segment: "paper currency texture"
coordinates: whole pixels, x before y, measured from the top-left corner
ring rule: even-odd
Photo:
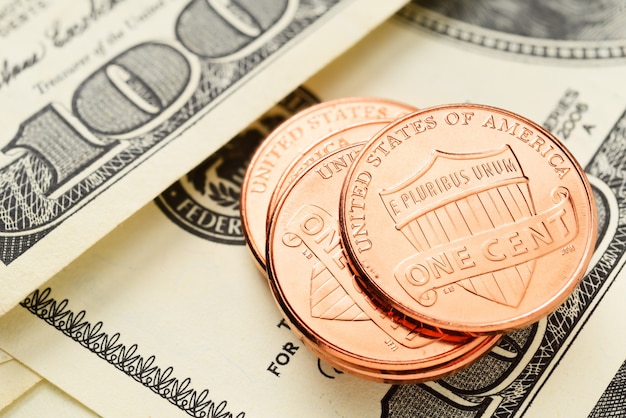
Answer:
[[[182,187],[200,193],[194,203],[183,198],[173,205],[178,215],[167,214],[151,202],[0,320],[0,346],[101,415],[189,416],[191,410],[227,416],[245,416],[498,417],[588,416],[592,411],[620,410],[614,394],[620,392],[626,348],[626,336],[615,332],[625,314],[623,299],[626,281],[620,272],[624,261],[624,184],[626,93],[623,81],[625,41],[616,24],[606,23],[615,31],[594,30],[594,5],[587,2],[559,2],[560,23],[571,28],[526,31],[536,26],[552,28],[553,24],[540,24],[544,6],[524,3],[522,14],[514,2],[475,2],[433,11],[414,3],[305,83],[308,91],[322,100],[359,95],[390,98],[419,107],[452,102],[486,103],[523,114],[553,132],[578,159],[591,181],[598,212],[598,243],[588,271],[566,304],[543,321],[507,335],[483,361],[452,377],[426,384],[397,386],[368,383],[340,374],[311,355],[283,324],[265,283],[242,243],[228,244],[191,233],[172,218],[177,216],[191,222],[210,218],[197,203],[206,198],[213,213],[237,212],[228,202],[241,166],[225,155],[213,154],[209,163],[181,179]],[[277,114],[267,114],[234,141],[258,141],[285,113],[285,107]],[[624,12],[607,14],[603,20],[620,22]],[[226,216],[213,230],[229,232]],[[576,38],[557,35],[566,32],[578,33]],[[298,102],[309,95],[296,94]]]
[[[128,2],[42,1],[32,2],[9,1],[0,10],[0,149],[0,308],[0,315],[170,184],[205,158],[275,102],[398,8],[402,1],[376,2],[291,0],[222,2],[209,0]],[[363,13],[365,8],[374,8],[377,13]],[[347,27],[343,21],[355,22]]]

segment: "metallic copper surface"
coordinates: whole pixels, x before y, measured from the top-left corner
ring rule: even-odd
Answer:
[[[342,191],[340,210],[341,228],[347,251],[363,280],[364,288],[383,306],[389,305],[415,319],[444,329],[475,333],[499,332],[526,326],[551,312],[570,295],[588,265],[595,241],[597,217],[590,186],[580,166],[560,142],[537,124],[511,112],[486,106],[458,104],[425,109],[397,120],[369,141],[351,168]]]
[[[339,369],[359,377],[383,383],[398,384],[412,384],[435,380],[451,375],[470,365],[494,347],[501,335],[495,335],[490,338],[480,337],[472,342],[472,350],[448,361],[443,361],[439,365],[429,368],[421,368],[417,370],[412,367],[406,367],[406,371],[401,367],[391,370],[362,367],[357,366],[351,363],[344,361],[340,358],[320,351],[315,345],[311,346],[309,341],[303,340],[306,346],[321,359]]]
[[[269,205],[267,220],[268,225],[279,198],[283,195],[291,183],[311,165],[316,161],[333,151],[343,148],[350,145],[367,141],[379,131],[393,121],[392,119],[382,119],[358,123],[339,130],[322,137],[312,144],[297,157],[291,163],[285,170],[278,181],[276,188],[272,194]]]
[[[311,107],[293,116],[278,127],[264,140],[256,151],[250,163],[243,181],[241,193],[241,212],[243,232],[249,247],[262,271],[265,267],[266,221],[271,196],[283,172],[298,155],[321,137],[332,131],[363,121],[394,118],[415,110],[407,105],[381,99],[357,97],[328,101]]]
[[[489,350],[500,336],[465,337],[462,342],[448,341],[443,337],[431,337],[420,333],[418,324],[411,329],[394,321],[377,307],[360,289],[350,268],[340,237],[338,218],[339,193],[349,166],[356,157],[362,144],[356,144],[334,152],[319,160],[307,169],[290,187],[279,202],[270,223],[268,243],[268,277],[275,299],[294,330],[307,345],[320,356],[349,372],[375,380],[394,382],[416,382],[441,377],[474,360]]]

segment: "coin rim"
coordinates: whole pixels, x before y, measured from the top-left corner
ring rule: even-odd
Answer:
[[[331,132],[318,139],[303,151],[294,159],[291,162],[287,168],[282,174],[275,189],[272,193],[270,199],[266,222],[266,235],[269,235],[269,226],[272,215],[276,208],[281,196],[287,192],[289,186],[281,193],[279,193],[292,171],[301,165],[305,157],[321,143],[337,135],[341,135],[345,132],[355,128],[359,128],[379,123],[383,125],[380,130],[383,130],[388,124],[393,123],[394,119],[374,119],[369,121],[358,122]],[[304,174],[308,167],[304,167],[303,171],[291,181],[295,182],[300,175]],[[319,159],[314,161],[311,165],[328,155],[341,148],[333,150]],[[364,138],[364,143],[370,138]]]
[[[254,259],[256,265],[261,271],[265,272],[267,268],[265,256],[265,246],[261,249],[252,236],[248,216],[248,212],[255,212],[252,210],[248,210],[247,197],[250,185],[252,173],[251,169],[265,153],[273,138],[280,134],[282,129],[314,113],[326,108],[346,104],[363,102],[372,103],[380,103],[395,107],[399,106],[404,107],[409,111],[416,108],[400,101],[375,97],[359,96],[345,97],[321,102],[311,106],[296,113],[283,122],[272,131],[259,145],[255,150],[245,172],[241,188],[240,197],[240,215],[243,235],[247,246]],[[267,214],[265,218],[266,225],[264,229],[267,231]],[[279,180],[282,175],[284,173],[280,173]],[[269,212],[269,205],[266,212]]]

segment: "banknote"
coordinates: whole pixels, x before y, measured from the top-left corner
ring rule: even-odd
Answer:
[[[0,148],[0,315],[179,177],[188,171],[309,76],[400,7],[405,1],[301,0],[258,1],[190,0],[154,0],[135,2],[104,0],[9,0],[0,4],[0,117],[2,138]]]
[[[282,101],[191,172],[180,179],[90,249],[0,320],[0,347],[98,413],[107,416],[346,416],[423,417],[600,416],[623,407],[623,364],[626,357],[626,336],[617,331],[626,311],[621,297],[626,291],[626,278],[620,273],[626,250],[623,219],[626,104],[624,38],[620,33],[620,13],[601,13],[580,3],[563,2],[547,12],[534,3],[516,2],[414,2]],[[410,385],[390,385],[360,380],[334,369],[309,353],[288,328],[242,241],[237,199],[246,161],[262,137],[291,113],[317,101],[355,95],[386,97],[421,107],[450,102],[476,102],[508,108],[540,123],[560,137],[585,169],[592,184],[599,215],[599,242],[587,273],[570,299],[553,313],[532,326],[507,334],[495,349],[468,368],[439,381]],[[597,21],[604,19],[617,29],[610,36]],[[556,30],[554,21],[567,28]]]
[[[41,381],[41,377],[0,349],[0,380],[3,384],[0,387],[0,412],[1,412],[37,384]]]
[[[4,418],[16,418],[41,416],[45,410],[45,416],[50,417],[94,418],[98,416],[92,411],[47,381],[42,380],[9,405],[4,408],[0,409],[0,415]]]

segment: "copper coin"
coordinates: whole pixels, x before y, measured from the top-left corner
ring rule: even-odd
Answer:
[[[261,269],[265,268],[266,222],[271,195],[276,187],[281,176],[292,160],[315,141],[330,132],[362,121],[394,118],[415,110],[407,105],[381,99],[356,97],[329,101],[311,107],[294,115],[274,130],[261,144],[255,152],[244,177],[241,192],[241,208],[242,226],[245,238],[252,253]]]
[[[383,312],[364,294],[356,283],[340,238],[338,218],[339,193],[349,164],[357,157],[361,145],[350,146],[332,153],[313,164],[291,186],[279,202],[270,223],[268,242],[268,277],[275,299],[296,333],[318,353],[328,357],[353,372],[359,371],[371,378],[384,373],[386,380],[398,382],[428,380],[450,373],[450,369],[437,369],[453,361],[470,361],[487,352],[500,337],[495,336],[464,338],[463,342],[452,342],[440,337],[430,337],[420,333],[418,324],[413,329],[396,322]]]
[[[511,112],[487,106],[461,104],[427,108],[396,120],[369,142],[351,168],[342,191],[340,221],[347,250],[372,297],[422,322],[446,329],[475,333],[501,332],[527,326],[551,312],[567,298],[583,275],[591,257],[596,235],[596,213],[591,189],[582,169],[573,157],[555,137],[535,123]]]
[[[316,161],[333,151],[346,147],[350,145],[363,142],[369,139],[379,131],[393,121],[393,119],[381,119],[363,122],[340,129],[320,138],[312,144],[291,162],[279,179],[270,200],[267,219],[268,224],[279,199],[293,182],[311,165]]]

